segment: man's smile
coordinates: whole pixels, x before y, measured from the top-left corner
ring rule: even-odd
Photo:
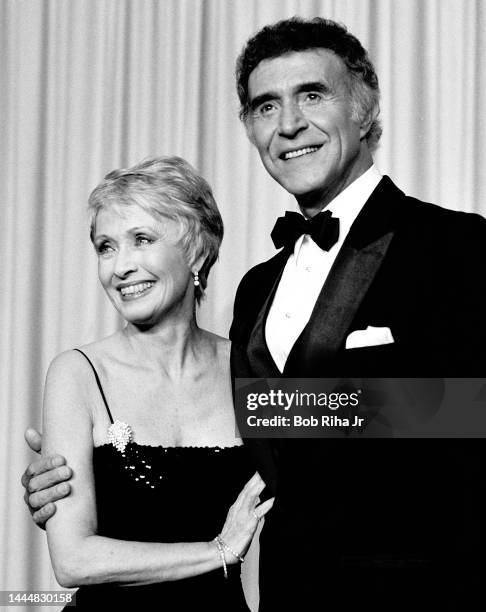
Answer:
[[[310,154],[315,152],[319,150],[322,145],[317,146],[310,146],[292,150],[280,154],[279,158],[285,161]]]

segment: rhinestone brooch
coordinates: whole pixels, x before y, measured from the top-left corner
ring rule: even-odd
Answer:
[[[108,440],[116,449],[122,453],[124,452],[127,445],[133,438],[133,433],[129,425],[116,419],[116,421],[108,427]]]

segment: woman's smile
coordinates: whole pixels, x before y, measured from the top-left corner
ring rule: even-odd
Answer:
[[[155,282],[151,281],[149,282],[139,282],[131,284],[118,287],[121,297],[123,301],[128,301],[135,300],[146,295],[152,288]]]

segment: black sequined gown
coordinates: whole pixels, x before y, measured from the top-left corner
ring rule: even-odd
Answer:
[[[211,541],[221,530],[229,508],[253,473],[254,469],[243,446],[223,447],[167,447],[140,445],[130,441],[122,453],[109,443],[93,449],[93,457],[97,507],[98,535],[124,540],[144,542],[174,542]],[[179,611],[211,610],[220,611],[248,611],[241,585],[239,565],[230,565],[228,569],[228,579],[225,580],[222,568],[196,577],[144,586],[124,587],[109,584],[81,587],[76,594],[77,609],[91,610],[111,606],[115,609],[138,610]],[[97,373],[92,366],[111,421],[113,422]]]

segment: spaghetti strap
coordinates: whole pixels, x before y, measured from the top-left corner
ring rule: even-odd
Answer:
[[[98,387],[102,398],[106,408],[110,421],[113,425],[113,419],[106,399],[99,377],[97,372],[92,362],[84,352],[76,348],[72,349],[82,354],[86,359],[90,365],[93,371],[96,381]]]

